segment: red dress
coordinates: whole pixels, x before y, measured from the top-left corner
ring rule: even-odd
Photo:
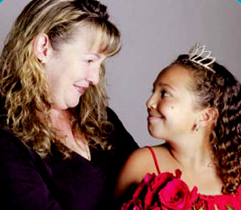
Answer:
[[[188,186],[181,178],[181,171],[176,169],[176,175],[169,172],[162,172],[161,174],[156,156],[152,148],[148,147],[152,154],[155,165],[159,175],[148,173],[144,178],[137,188],[131,200],[122,206],[122,210],[241,210],[241,184],[236,193],[232,195],[203,195],[199,193],[197,187],[194,187],[193,190],[189,190]]]

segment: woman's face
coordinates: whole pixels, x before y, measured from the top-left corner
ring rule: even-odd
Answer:
[[[188,135],[193,129],[196,120],[198,115],[198,111],[195,107],[195,96],[193,92],[190,87],[193,83],[193,76],[190,71],[189,71],[184,68],[177,65],[173,65],[160,73],[153,85],[153,93],[147,102],[148,114],[148,127],[150,134],[156,138],[167,140],[173,139],[181,135]]]
[[[50,45],[48,57],[44,65],[47,75],[47,79],[50,90],[53,98],[54,104],[54,108],[61,109],[65,109],[74,107],[78,105],[80,97],[82,96],[90,85],[96,85],[99,81],[100,67],[101,63],[105,60],[106,56],[99,53],[99,49],[92,49],[93,43],[93,34],[90,33],[88,29],[82,28],[79,33],[74,36],[73,40],[71,40],[67,43],[62,43],[58,45],[58,50],[54,50]]]

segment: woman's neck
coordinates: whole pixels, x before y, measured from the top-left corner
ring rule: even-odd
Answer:
[[[78,134],[73,132],[70,120],[69,112],[66,110],[60,110],[54,109],[50,111],[51,120],[57,135],[59,135],[61,141],[64,145],[78,154],[89,160],[91,159],[90,151],[88,143],[84,135]]]

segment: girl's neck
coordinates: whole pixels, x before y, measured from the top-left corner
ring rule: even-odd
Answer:
[[[169,152],[170,156],[170,162],[168,163],[172,165],[172,170],[179,169],[182,171],[182,179],[189,187],[191,189],[197,185],[199,193],[204,194],[210,195],[221,194],[222,182],[219,176],[218,176],[216,168],[212,160],[212,154],[210,154],[210,150],[206,148],[206,151],[203,151],[199,148],[194,148],[191,150],[181,147],[173,146],[167,144],[167,148]]]
[[[214,165],[213,164],[213,159],[212,150],[209,143],[201,142],[203,143],[201,143],[197,141],[196,143],[194,138],[191,144],[176,143],[176,144],[170,142],[170,144],[168,141],[167,148],[171,156],[180,166],[190,168],[197,169],[199,170],[208,166]]]

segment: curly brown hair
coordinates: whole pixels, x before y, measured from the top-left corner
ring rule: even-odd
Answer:
[[[73,39],[78,28],[83,27],[89,27],[92,31],[94,46],[98,46],[99,51],[107,56],[115,55],[121,48],[120,33],[116,26],[108,20],[108,14],[105,6],[94,0],[32,0],[24,9],[17,19],[10,32],[6,40],[0,59],[0,94],[5,113],[4,125],[14,133],[17,137],[36,151],[40,156],[44,157],[51,152],[51,148],[53,142],[58,146],[58,150],[66,156],[70,154],[66,147],[59,145],[58,138],[50,122],[50,109],[53,103],[50,95],[44,68],[40,61],[36,57],[33,50],[33,43],[37,35],[42,34],[47,34],[51,44],[54,49],[58,49],[58,46]],[[84,134],[89,141],[104,148],[108,147],[107,135],[111,130],[111,123],[107,121],[107,115],[106,110],[107,102],[107,98],[105,90],[105,69],[103,64],[100,71],[100,82],[95,86],[91,86],[81,98],[79,105],[74,109],[69,110],[71,116],[71,120],[74,132],[80,133]],[[38,118],[40,111],[42,119]]]
[[[223,183],[222,192],[225,194],[231,194],[236,192],[241,180],[241,84],[225,67],[215,62],[210,66],[215,72],[215,73],[189,60],[189,55],[183,55],[179,56],[171,65],[179,65],[194,72],[195,85],[194,90],[197,97],[197,104],[199,108],[214,107],[218,112],[218,117],[215,125],[210,137],[210,141],[213,152],[214,161],[218,173]]]

